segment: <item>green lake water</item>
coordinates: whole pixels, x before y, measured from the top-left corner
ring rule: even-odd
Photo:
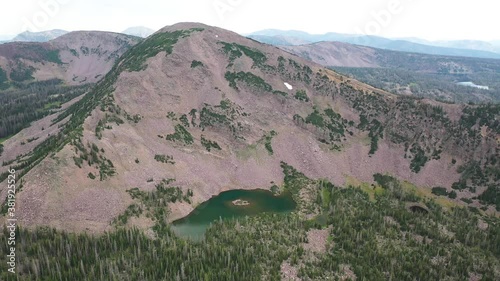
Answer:
[[[280,213],[293,211],[297,206],[291,195],[287,193],[277,196],[268,190],[258,190],[235,190],[224,192],[216,196],[201,204],[187,216],[179,220],[173,222],[171,228],[178,236],[195,240],[199,240],[203,239],[205,231],[209,227],[211,223],[220,219],[230,219],[248,216],[252,216],[267,212]],[[234,205],[233,201],[238,199],[249,202],[249,205],[243,206]]]

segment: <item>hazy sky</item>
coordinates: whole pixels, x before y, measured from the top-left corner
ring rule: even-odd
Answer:
[[[25,0],[11,1],[3,0],[0,12],[0,35],[15,35],[27,29],[38,31],[58,28],[68,30],[103,30],[120,32],[130,26],[146,26],[156,30],[164,26],[184,21],[196,21],[225,28],[241,33],[246,33],[269,28],[302,30],[312,33],[324,33],[329,32],[373,34],[388,37],[418,37],[431,40],[454,39],[499,40],[500,36],[497,29],[500,25],[499,8],[497,1],[489,0],[462,1],[452,0],[310,0],[306,1],[288,0],[121,0]]]

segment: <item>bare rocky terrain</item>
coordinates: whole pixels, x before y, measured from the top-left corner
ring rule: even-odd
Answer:
[[[314,63],[268,45],[261,44],[222,29],[193,23],[184,23],[164,28],[136,46],[118,61],[112,70],[113,63],[126,49],[137,42],[134,38],[104,33],[96,35],[110,37],[106,44],[92,32],[70,33],[48,43],[47,47],[60,50],[61,64],[22,59],[23,63],[37,69],[34,75],[38,80],[56,76],[70,83],[94,82],[112,69],[102,81],[86,96],[68,108],[58,121],[51,116],[34,124],[4,144],[5,153],[0,156],[0,162],[13,160],[21,153],[26,153],[37,145],[54,145],[53,149],[27,170],[17,201],[19,222],[23,227],[49,226],[68,231],[102,232],[111,229],[110,222],[131,204],[130,189],[151,190],[164,179],[175,179],[175,185],[186,191],[193,190],[193,203],[171,203],[169,221],[185,216],[198,204],[223,191],[234,189],[270,188],[272,182],[280,185],[284,182],[280,162],[288,163],[312,179],[324,178],[339,186],[346,185],[348,177],[372,184],[375,173],[389,174],[422,187],[442,186],[448,189],[462,178],[456,166],[475,160],[481,161],[498,152],[498,132],[487,123],[480,139],[456,131],[464,107],[425,100],[407,100],[341,75]],[[43,134],[44,138],[29,146],[21,148],[18,141]],[[345,58],[352,63],[369,66],[370,60]],[[158,155],[169,156],[175,163],[163,163],[155,159]],[[10,70],[4,51],[1,67]],[[53,143],[42,143],[49,133],[54,136]],[[415,166],[415,159],[425,158],[423,165]],[[206,149],[216,142],[220,149]],[[42,133],[36,126],[52,129]],[[12,165],[18,164],[28,157],[22,157]]]
[[[116,33],[96,31],[78,31],[69,33],[47,42],[13,42],[0,45],[0,67],[11,82],[26,82],[59,79],[70,85],[76,85],[88,83],[94,83],[101,79],[112,67],[115,61],[132,46],[139,42],[141,38]]]

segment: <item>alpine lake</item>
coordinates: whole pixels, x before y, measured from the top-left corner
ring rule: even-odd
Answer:
[[[286,192],[280,195],[275,195],[270,191],[259,189],[254,190],[233,190],[221,193],[204,202],[198,206],[187,216],[172,223],[171,228],[175,234],[181,237],[196,241],[203,240],[205,232],[212,223],[219,220],[225,220],[241,218],[247,216],[255,216],[264,213],[284,213],[291,212],[296,209],[296,204],[291,195]]]

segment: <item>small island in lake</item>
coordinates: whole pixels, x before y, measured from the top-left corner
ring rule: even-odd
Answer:
[[[237,200],[232,201],[232,204],[236,206],[247,206],[251,204],[249,203],[251,202],[247,201],[241,199],[237,199]]]

